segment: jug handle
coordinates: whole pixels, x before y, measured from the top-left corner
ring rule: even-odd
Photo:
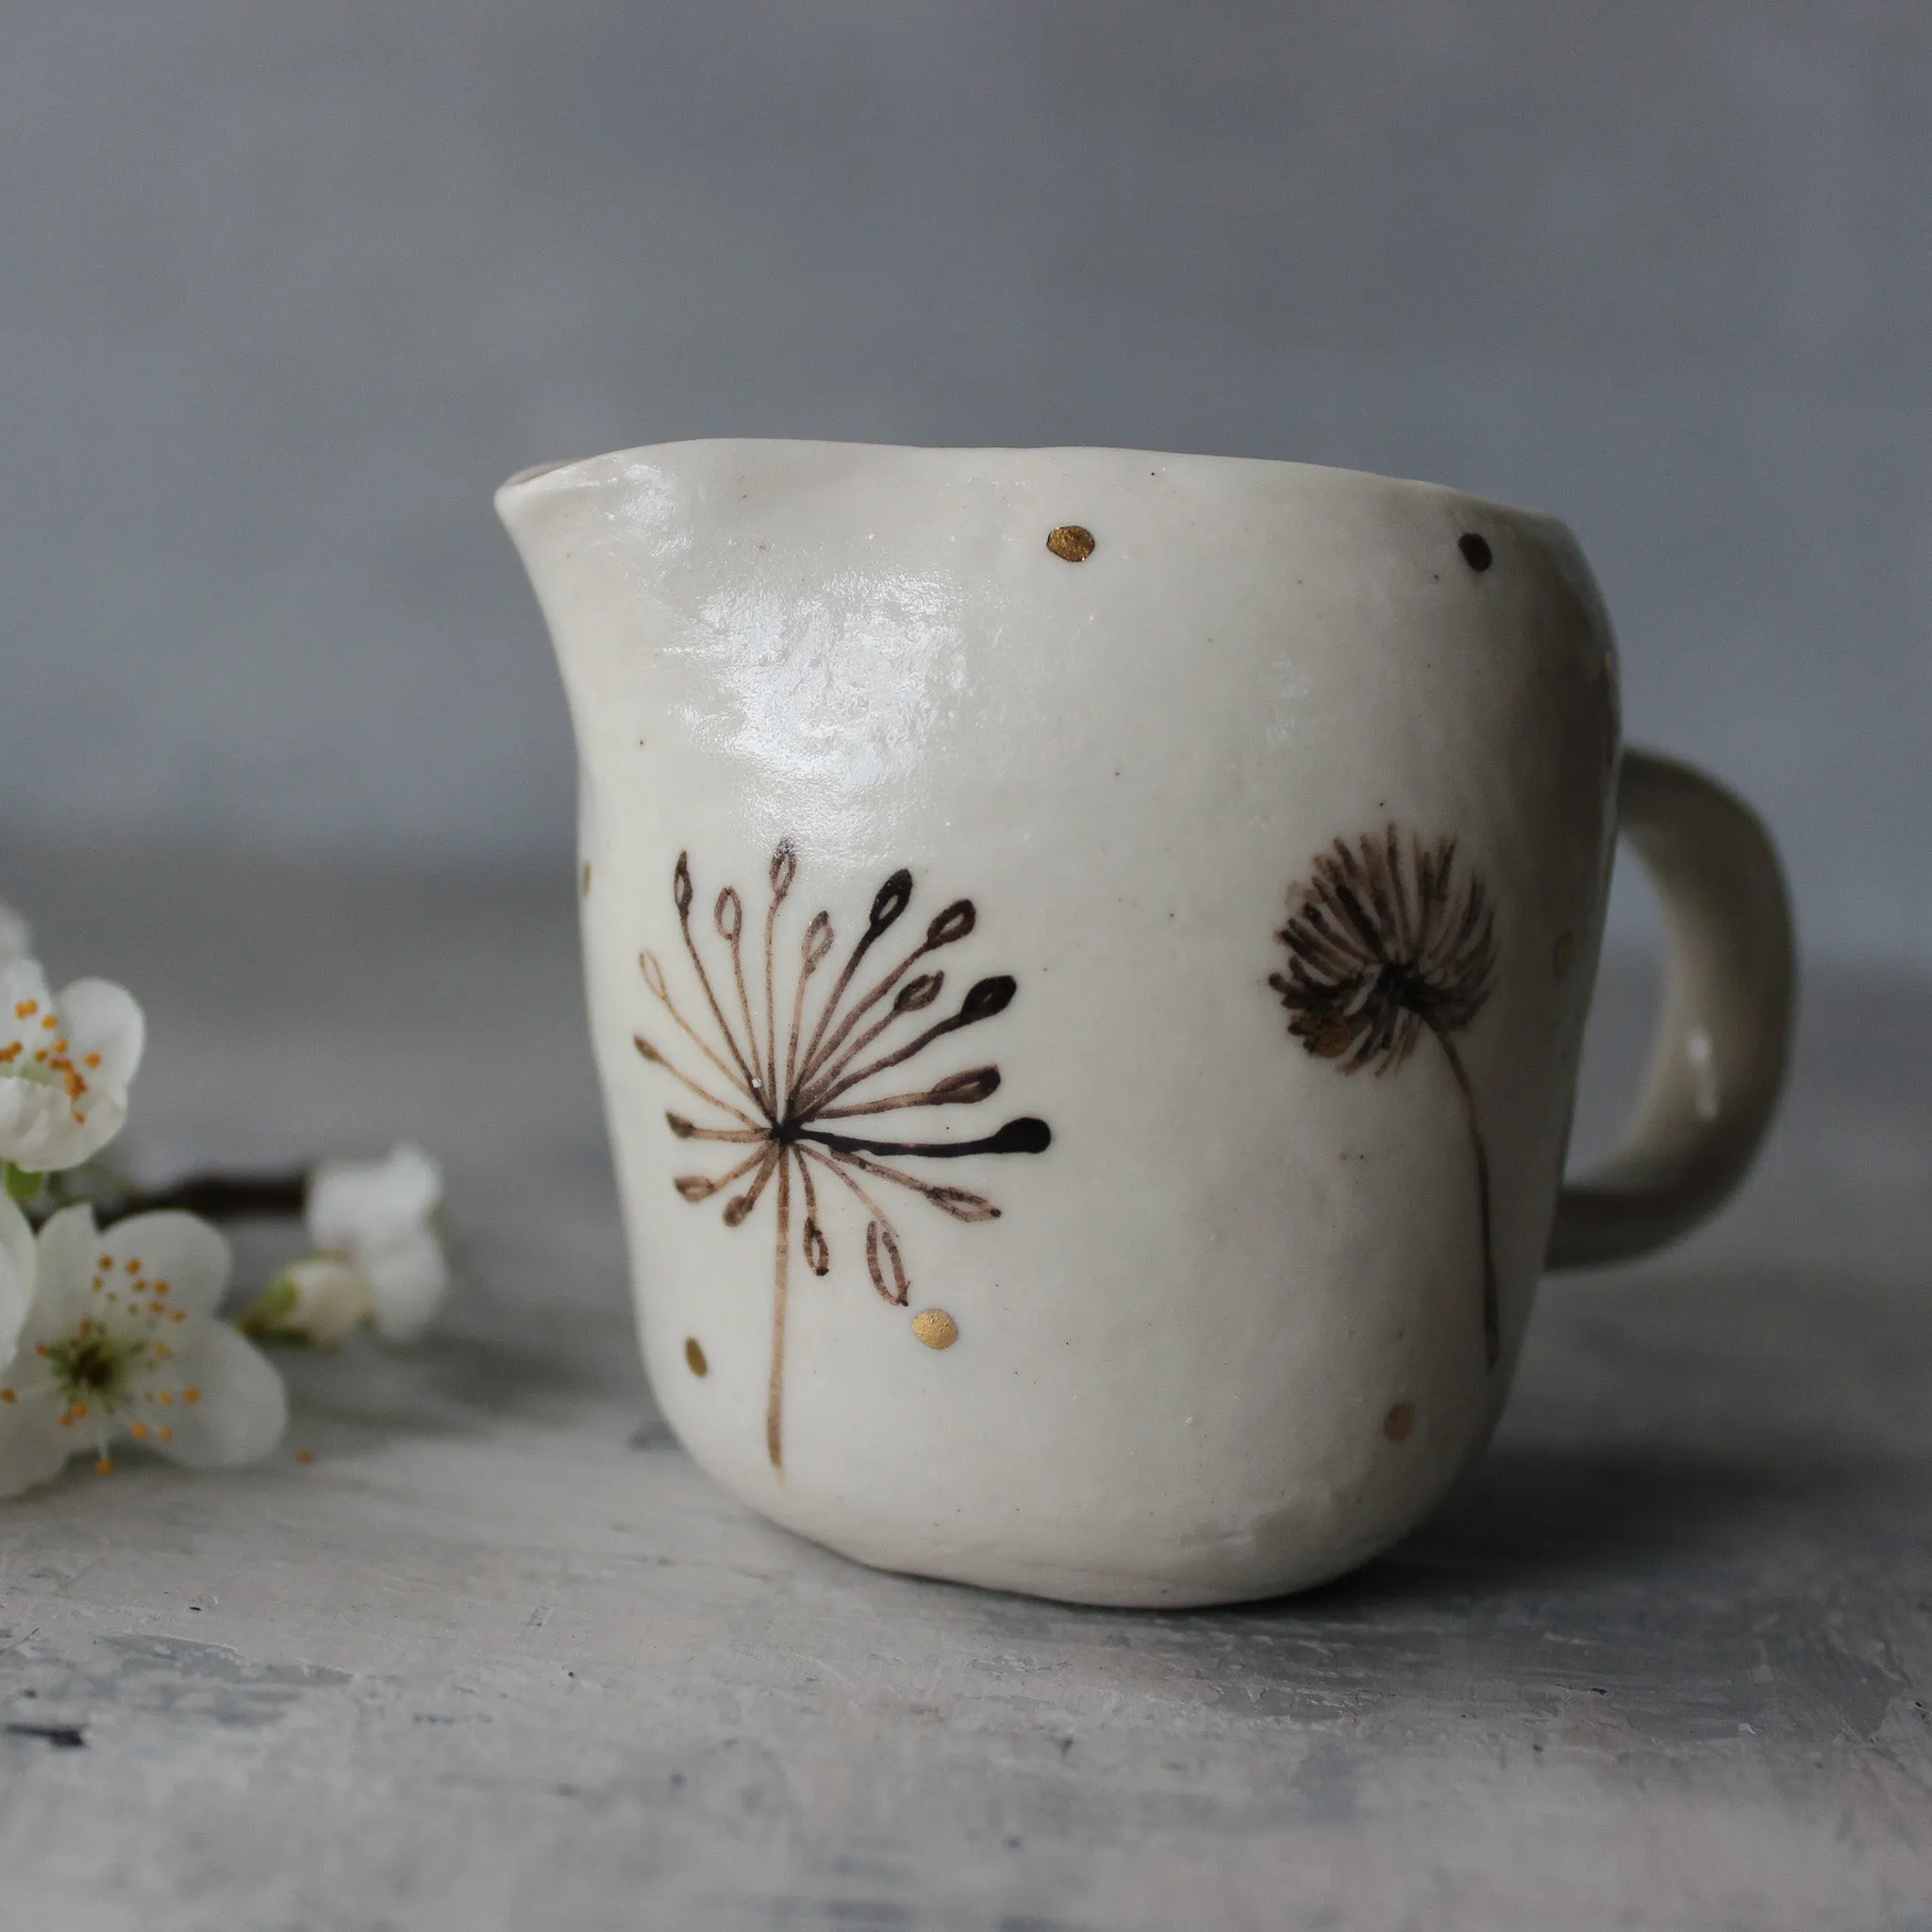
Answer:
[[[1658,891],[1668,943],[1662,1014],[1641,1097],[1621,1142],[1601,1167],[1561,1189],[1546,1257],[1552,1270],[1624,1261],[1662,1246],[1707,1218],[1741,1182],[1771,1122],[1786,1074],[1793,1019],[1796,973],[1792,917],[1780,864],[1762,821],[1740,797],[1690,766],[1632,749],[1623,758],[1618,797],[1618,829],[1641,856]]]

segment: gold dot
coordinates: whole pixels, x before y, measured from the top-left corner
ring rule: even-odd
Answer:
[[[315,1452],[309,1449],[299,1449],[294,1452],[294,1459],[300,1464],[308,1465],[313,1464],[316,1459]]]
[[[1565,931],[1556,941],[1553,953],[1553,965],[1556,975],[1560,977],[1566,974],[1574,959],[1575,948],[1575,940],[1573,932]]]
[[[692,1374],[701,1378],[708,1374],[708,1364],[705,1352],[696,1338],[687,1338],[684,1349],[685,1359]]]
[[[587,860],[582,864],[581,876],[581,895],[586,896],[590,893],[591,879],[591,863]]]
[[[1415,1413],[1411,1404],[1402,1403],[1391,1407],[1384,1418],[1383,1430],[1386,1437],[1394,1441],[1405,1441],[1412,1432],[1415,1421]]]
[[[1046,537],[1046,547],[1057,557],[1073,563],[1083,562],[1093,554],[1097,542],[1091,532],[1083,526],[1070,525],[1055,527]]]
[[[927,1308],[914,1317],[911,1324],[913,1335],[923,1343],[935,1350],[944,1350],[956,1342],[960,1332],[956,1322],[944,1309]]]

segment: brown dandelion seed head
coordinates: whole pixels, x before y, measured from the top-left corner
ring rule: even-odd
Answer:
[[[1404,839],[1392,824],[1381,835],[1337,841],[1314,860],[1307,878],[1290,889],[1288,924],[1275,937],[1289,951],[1288,968],[1269,980],[1290,1014],[1290,1031],[1312,1057],[1345,1062],[1345,1071],[1387,1071],[1407,1059],[1425,1028],[1444,1037],[1467,1027],[1491,993],[1496,964],[1493,912],[1480,876],[1458,872],[1454,840]]]
[[[675,962],[674,977],[696,990],[697,1001],[674,991],[657,956],[640,954],[641,975],[678,1034],[667,1050],[637,1035],[636,1048],[707,1111],[664,1113],[674,1139],[731,1147],[717,1158],[722,1173],[675,1175],[676,1192],[692,1205],[722,1198],[724,1224],[741,1228],[765,1206],[773,1241],[773,1338],[766,1390],[765,1441],[771,1466],[782,1473],[786,1321],[795,1257],[815,1278],[830,1274],[840,1228],[822,1214],[829,1199],[863,1210],[865,1269],[882,1301],[906,1308],[913,1287],[895,1218],[899,1195],[965,1224],[998,1219],[1000,1208],[981,1192],[936,1180],[924,1164],[1045,1152],[1054,1138],[1045,1120],[1020,1116],[983,1135],[929,1134],[912,1124],[921,1109],[976,1105],[1000,1090],[1000,1070],[991,1063],[931,1076],[908,1069],[939,1041],[1007,1009],[1017,981],[1004,973],[974,981],[955,1010],[935,1016],[948,975],[920,967],[930,954],[975,931],[974,902],[958,898],[928,921],[919,942],[873,948],[909,908],[913,874],[903,866],[885,878],[872,900],[865,927],[821,987],[814,974],[832,960],[836,935],[828,909],[807,918],[792,956],[781,911],[801,873],[791,841],[779,841],[768,866],[769,901],[757,910],[763,945],[745,948],[746,903],[730,884],[716,893],[712,924],[728,955],[719,963],[690,918],[696,892],[687,854],[680,854],[673,876],[685,960]],[[944,1311],[926,1310],[914,1333],[930,1347],[949,1346],[958,1330]]]
[[[1091,531],[1078,525],[1068,525],[1056,527],[1047,534],[1046,546],[1056,557],[1072,563],[1085,562],[1096,550],[1096,541]]]

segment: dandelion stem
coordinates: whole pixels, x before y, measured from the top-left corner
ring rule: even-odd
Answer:
[[[1482,1313],[1486,1365],[1493,1367],[1500,1357],[1500,1308],[1493,1256],[1488,1157],[1477,1116],[1473,1088],[1461,1058],[1448,1034],[1438,1027],[1430,1027],[1441,1045],[1460,1091],[1470,1129],[1476,1173],[1482,1257]]]
[[[776,1220],[772,1357],[768,1391],[766,1425],[768,1455],[772,1465],[783,1479],[782,1417],[788,1296],[791,1159],[780,1157],[775,1210]]]

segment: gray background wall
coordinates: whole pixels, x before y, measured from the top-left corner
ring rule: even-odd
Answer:
[[[1790,857],[1809,942],[1839,957],[1932,963],[1932,11],[1922,1],[1331,4],[605,4],[575,0],[314,0],[95,5],[9,8],[0,76],[0,828],[10,841],[150,836],[402,858],[562,855],[571,837],[569,741],[533,608],[487,505],[494,482],[529,460],[696,433],[765,433],[934,441],[1091,441],[1280,456],[1418,475],[1557,509],[1583,535],[1621,622],[1632,733],[1710,764],[1765,806]]]

